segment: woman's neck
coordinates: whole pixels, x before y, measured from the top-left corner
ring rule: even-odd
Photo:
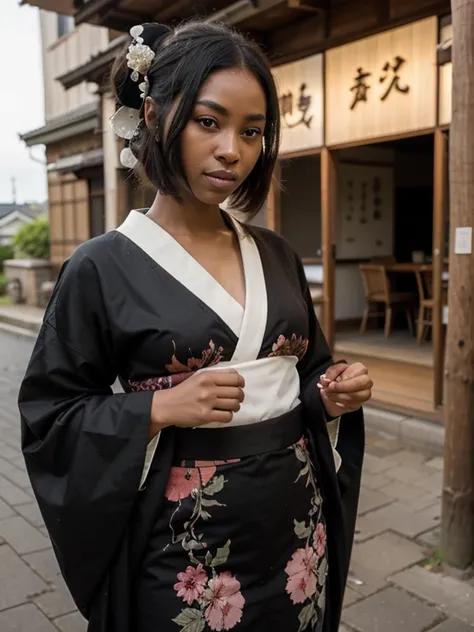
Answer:
[[[218,205],[206,205],[185,200],[180,204],[170,196],[167,196],[157,193],[155,199],[147,213],[148,216],[173,235],[192,236],[208,236],[227,229],[220,209]]]

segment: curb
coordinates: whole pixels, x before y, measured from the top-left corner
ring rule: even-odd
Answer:
[[[33,330],[11,324],[0,319],[0,330],[16,336],[21,337],[27,338],[31,340],[37,340],[38,332]]]
[[[42,322],[38,320],[30,319],[23,319],[4,313],[0,313],[0,323],[9,325],[16,328],[30,331],[37,335],[41,327]]]
[[[396,438],[403,444],[410,447],[426,450],[438,455],[442,455],[444,450],[444,427],[437,423],[426,420],[404,416],[369,407],[364,407],[365,422],[368,429],[384,433]]]

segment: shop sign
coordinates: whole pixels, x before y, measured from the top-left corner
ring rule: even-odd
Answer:
[[[282,135],[281,140],[281,154],[321,147],[323,143],[323,55],[317,55],[277,67],[273,69],[278,91],[280,104]]]
[[[362,141],[385,136],[390,136],[433,127],[436,123],[436,64],[437,18],[433,17],[336,48],[326,52],[326,144],[333,145]]]

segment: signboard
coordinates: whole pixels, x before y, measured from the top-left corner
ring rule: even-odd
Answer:
[[[287,64],[273,68],[273,72],[277,86],[280,102],[282,135],[280,150],[281,154],[321,147],[323,143],[323,113],[324,107],[323,84],[323,56],[320,54]]]
[[[436,49],[438,38],[437,18],[433,17],[326,51],[326,144],[330,146],[395,135],[436,126],[436,94],[437,78]]]
[[[451,123],[452,109],[452,63],[450,62],[439,67],[439,126],[447,125]],[[447,25],[441,28],[440,37],[440,44],[443,44],[452,39],[453,30],[451,25]]]

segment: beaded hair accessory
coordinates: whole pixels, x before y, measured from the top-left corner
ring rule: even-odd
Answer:
[[[143,120],[141,116],[144,102],[150,88],[148,74],[155,56],[152,46],[159,39],[171,31],[167,27],[159,24],[150,23],[135,26],[130,29],[130,34],[132,38],[126,57],[129,74],[120,89],[118,96],[123,105],[117,111],[110,119],[110,124],[115,134],[120,138],[130,141],[138,134]],[[120,154],[120,162],[125,168],[133,169],[137,163],[137,159],[130,147],[125,147]]]

